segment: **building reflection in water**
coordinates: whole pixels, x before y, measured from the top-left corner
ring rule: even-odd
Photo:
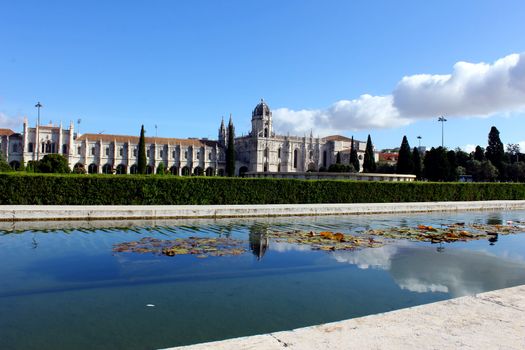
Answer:
[[[252,225],[249,229],[250,233],[249,234],[249,246],[251,251],[257,258],[257,260],[261,260],[269,248],[269,240],[266,234],[268,230],[268,226],[259,224],[260,225]]]
[[[495,245],[495,244],[498,240],[498,235],[497,233],[493,235],[487,240],[489,241],[491,246]]]

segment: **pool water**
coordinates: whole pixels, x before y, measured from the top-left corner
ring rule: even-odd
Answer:
[[[0,227],[0,338],[1,349],[154,349],[277,331],[372,314],[521,284],[525,283],[525,234],[500,236],[495,239],[445,244],[399,241],[376,248],[336,252],[314,251],[305,246],[270,240],[261,245],[260,235],[270,230],[328,230],[350,233],[365,229],[424,224],[436,226],[458,222],[489,224],[525,221],[525,211],[508,211],[362,216],[289,217],[267,219],[178,220],[157,222],[107,223],[94,222],[23,224],[3,223]],[[162,239],[191,237],[230,237],[242,240],[247,252],[237,256],[198,258],[188,255],[171,257],[153,254],[116,253],[111,250],[115,244],[151,237]]]

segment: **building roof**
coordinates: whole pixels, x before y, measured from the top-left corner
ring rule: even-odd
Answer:
[[[174,138],[152,137],[145,137],[146,143],[167,144],[173,145],[196,146],[205,146],[212,147],[218,144],[216,141],[196,139],[182,139]],[[138,144],[139,140],[138,136],[119,135],[101,134],[83,134],[77,138],[77,141],[85,141],[83,140],[96,141],[112,142],[114,141],[124,143],[129,141],[129,142]]]
[[[5,128],[0,128],[0,136],[10,136],[14,134],[16,133],[13,130]]]
[[[379,160],[382,161],[397,161],[399,156],[399,153],[393,153],[395,152],[388,153],[384,152],[380,152],[379,155]]]
[[[352,140],[353,139],[340,135],[331,135],[323,138],[325,139],[323,140],[330,141],[338,141],[351,142]],[[354,141],[358,141],[356,140],[354,139]]]
[[[261,100],[261,101],[254,109],[252,113],[252,118],[255,117],[269,116],[270,114],[270,109],[266,102],[262,99]]]

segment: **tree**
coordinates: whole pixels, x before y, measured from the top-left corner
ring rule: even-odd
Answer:
[[[424,168],[423,173],[425,178],[432,181],[444,181],[448,179],[450,173],[448,157],[446,152],[444,148],[440,147],[436,148],[432,147],[431,150],[426,152],[423,163],[424,163]]]
[[[37,165],[37,171],[43,173],[70,173],[71,171],[68,164],[68,160],[64,156],[60,154],[46,154],[41,160],[37,162],[36,167]]]
[[[336,164],[341,164],[341,156],[340,152],[337,152],[336,157]]]
[[[5,159],[1,151],[0,152],[0,172],[10,172],[13,170],[9,165]]]
[[[479,146],[476,146],[474,154],[474,160],[481,162],[485,160],[485,152],[484,148],[483,148],[478,145]]]
[[[492,126],[488,136],[488,145],[486,149],[486,157],[498,170],[501,177],[503,173],[504,159],[504,148],[503,144],[500,139],[498,129],[494,126]]]
[[[230,177],[235,176],[235,143],[234,145],[235,131],[231,116],[230,118],[228,128],[228,138],[226,154],[226,175]]]
[[[422,175],[422,169],[421,156],[418,148],[414,146],[412,153],[412,160],[413,162],[414,170],[413,174],[416,175],[416,179],[420,180]]]
[[[509,159],[511,163],[518,162],[519,160],[520,149],[520,145],[518,144],[508,144],[507,147],[507,151],[509,155]]]
[[[467,167],[466,166],[466,164],[471,158],[469,154],[461,149],[462,148],[457,147],[455,150],[456,162],[457,166]]]
[[[142,124],[140,135],[138,147],[138,153],[137,170],[138,174],[146,174],[147,161],[146,156],[146,151],[145,134],[144,127]]]
[[[360,170],[360,165],[358,157],[357,150],[354,145],[354,140],[352,135],[351,143],[350,160],[350,165],[353,166],[354,170],[357,172],[361,171]]]
[[[166,170],[164,162],[161,161],[158,166],[156,172],[159,175],[164,175],[166,172]]]
[[[371,139],[370,135],[368,135],[365,153],[364,157],[363,170],[366,173],[376,172],[376,165],[375,161],[373,148]]]
[[[414,171],[414,166],[410,146],[406,137],[404,136],[400,147],[397,164],[396,171],[399,174],[412,174]]]
[[[449,166],[448,167],[448,174],[446,180],[449,181],[457,181],[458,179],[457,166],[456,156],[455,151],[451,150],[446,153]]]

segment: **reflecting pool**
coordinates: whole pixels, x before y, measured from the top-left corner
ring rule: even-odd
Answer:
[[[391,241],[381,247],[342,251],[312,250],[310,246],[267,239],[266,233],[276,230],[334,231],[358,235],[363,229],[428,225],[436,227],[458,222],[504,225],[509,222],[525,222],[525,211],[504,212],[485,212],[272,218],[119,222],[78,222],[0,223],[0,337],[2,349],[154,349],[277,331],[372,314],[497,289],[525,284],[525,234],[500,235],[477,241],[434,244],[404,240]],[[138,241],[145,237],[163,240],[192,237],[229,238],[239,241],[245,253],[226,256],[165,255],[149,253],[114,252],[114,247],[120,243]]]

